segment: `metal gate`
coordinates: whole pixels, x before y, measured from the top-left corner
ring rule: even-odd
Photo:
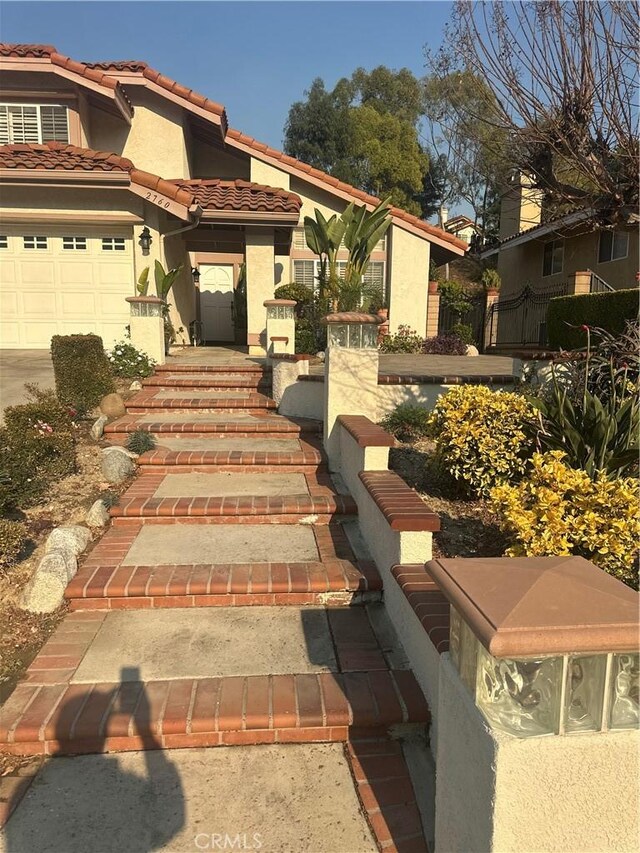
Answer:
[[[461,315],[453,312],[449,306],[445,304],[441,297],[438,322],[438,334],[445,334],[451,331],[456,324],[460,323],[472,326],[473,340],[479,351],[483,351],[486,297],[482,294],[478,296],[469,297],[470,307],[468,311]]]
[[[549,303],[552,298],[568,294],[568,286],[566,282],[548,287],[543,290],[535,290],[528,284],[516,295],[507,299],[500,299],[492,305],[490,319],[490,339],[493,345],[524,345],[544,347],[547,345],[547,325],[546,320]]]

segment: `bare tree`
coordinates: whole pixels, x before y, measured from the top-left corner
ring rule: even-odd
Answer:
[[[431,71],[443,80],[464,70],[485,81],[487,93],[483,109],[481,88],[475,101],[461,100],[457,109],[464,112],[467,127],[474,122],[504,132],[509,140],[509,158],[514,167],[528,173],[557,210],[571,206],[592,206],[623,217],[625,207],[638,205],[638,40],[640,17],[638,4],[624,0],[591,3],[586,0],[543,0],[514,3],[487,3],[474,0],[456,0],[442,50],[430,58]],[[441,118],[443,124],[459,122],[459,114]]]

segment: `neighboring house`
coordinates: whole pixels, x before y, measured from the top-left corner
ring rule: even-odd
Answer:
[[[124,298],[133,294],[139,273],[158,258],[166,267],[184,267],[170,297],[173,324],[187,337],[192,320],[202,324],[202,337],[209,342],[234,342],[233,293],[244,264],[247,287],[247,327],[238,343],[247,344],[253,353],[265,351],[265,302],[279,285],[295,280],[313,284],[316,271],[315,256],[305,248],[302,221],[318,207],[326,216],[341,212],[351,200],[373,208],[377,199],[227,126],[226,109],[137,61],[81,63],[59,54],[51,45],[0,45],[0,184],[2,192],[0,214],[0,347],[48,348],[52,334],[94,331],[109,345],[123,337],[130,311]],[[460,239],[396,207],[386,239],[377,247],[367,277],[385,290],[392,329],[404,324],[425,330],[429,260],[441,264],[463,255],[467,247]],[[150,246],[141,245],[142,229],[149,229]]]
[[[637,217],[630,213],[626,224],[606,227],[606,212],[589,209],[575,210],[554,220],[542,222],[542,196],[540,191],[533,189],[527,179],[519,176],[502,199],[499,240],[496,246],[482,253],[483,259],[497,255],[497,268],[502,280],[500,296],[501,300],[517,295],[526,285],[536,291],[561,289],[563,285],[569,286],[574,273],[589,270],[615,290],[636,287],[639,245]]]
[[[459,215],[445,221],[444,229],[449,233],[455,236],[459,239],[463,241],[469,246],[474,236],[480,234],[480,228],[468,217],[464,215]]]

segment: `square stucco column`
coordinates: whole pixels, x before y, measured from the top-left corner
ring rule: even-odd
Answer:
[[[247,342],[250,354],[264,355],[267,349],[266,316],[264,305],[265,301],[273,298],[275,286],[275,269],[274,232],[272,228],[257,228],[247,227],[245,235],[246,243],[245,253],[247,288]]]
[[[629,851],[637,849],[639,829],[637,804],[640,796],[640,751],[638,695],[638,597],[631,589],[580,557],[541,557],[488,559],[437,559],[426,564],[426,569],[451,604],[449,654],[442,654],[438,693],[437,774],[435,848],[448,853],[529,853],[533,851]]]
[[[331,470],[338,472],[340,467],[340,429],[337,420],[340,415],[369,415],[377,409],[379,354],[375,346],[377,330],[382,319],[377,316],[346,312],[327,316],[324,321],[328,328],[328,344],[325,357],[325,386],[323,441]]]
[[[163,301],[159,298],[152,296],[139,296],[137,297],[128,297],[126,301],[130,303],[130,337],[132,345],[154,360],[158,364],[165,364],[164,322],[162,314]]]
[[[391,234],[390,245],[390,291],[389,312],[390,334],[394,334],[400,325],[406,325],[422,336],[427,325],[427,309],[430,250],[428,241],[406,231],[394,224],[390,229]]]

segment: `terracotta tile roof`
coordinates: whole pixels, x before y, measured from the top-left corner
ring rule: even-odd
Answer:
[[[28,58],[47,59],[54,65],[65,69],[113,91],[118,97],[120,101],[126,105],[130,115],[133,115],[133,108],[130,101],[123,88],[117,80],[103,71],[72,59],[57,52],[54,46],[39,44],[20,44],[0,43],[0,57],[22,59]]]
[[[101,152],[56,142],[49,142],[42,145],[29,145],[25,144],[0,146],[0,169],[27,169],[39,171],[47,171],[120,172],[128,174],[131,182],[160,193],[187,207],[194,205],[194,194],[190,191],[150,173],[137,169],[130,160],[109,152]]]
[[[222,126],[225,133],[227,129],[227,118],[224,106],[180,84],[171,78],[148,66],[145,62],[134,60],[124,60],[122,61],[107,61],[91,63],[85,63],[88,68],[107,73],[134,73],[139,75],[171,93],[204,110],[220,117]]]
[[[326,184],[328,188],[333,188],[351,196],[358,201],[375,206],[381,200],[363,191],[305,163],[256,140],[252,137],[230,127],[226,137],[262,154],[266,157],[280,162],[285,167],[295,170],[303,177],[307,175]],[[404,222],[452,246],[466,251],[468,247],[467,243],[444,231],[397,207],[392,207],[391,212],[394,219]]]
[[[300,197],[293,193],[277,188],[241,180],[203,179],[199,180],[176,180],[171,182],[193,193],[196,202],[204,209],[229,210],[233,211],[299,213],[302,203]]]

